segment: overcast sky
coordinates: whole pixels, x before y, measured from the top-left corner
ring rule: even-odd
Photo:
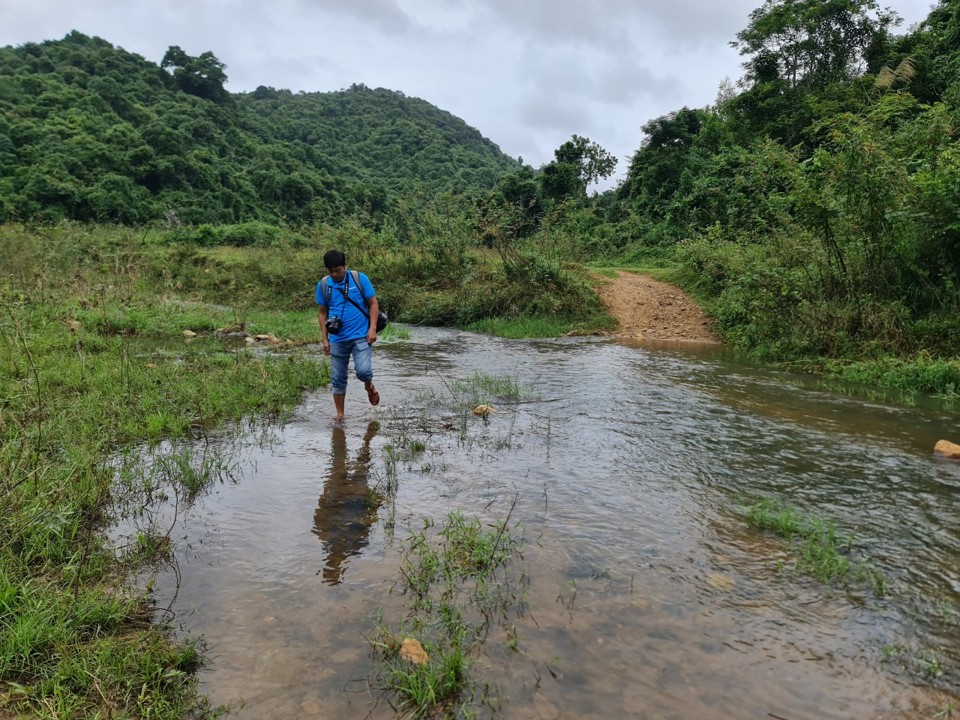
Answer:
[[[465,120],[510,155],[537,167],[553,159],[553,150],[574,134],[589,137],[620,159],[614,181],[621,178],[642,137],[643,123],[684,106],[701,108],[714,102],[723,79],[739,80],[741,59],[729,45],[761,0],[0,0],[0,46],[59,39],[72,30],[98,37],[159,64],[168,46],[177,45],[192,56],[211,50],[226,66],[229,91],[250,91],[261,85],[307,92],[340,90],[356,83],[391,89],[425,100]],[[905,20],[898,33],[927,16],[933,0],[882,0]]]

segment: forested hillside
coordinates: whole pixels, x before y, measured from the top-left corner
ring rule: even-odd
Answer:
[[[305,144],[330,158],[338,158],[340,173],[356,176],[370,183],[382,183],[389,191],[398,192],[409,188],[413,178],[428,192],[451,191],[461,193],[492,189],[504,171],[519,168],[519,163],[504,156],[496,145],[460,119],[422,100],[381,88],[372,90],[362,85],[355,85],[347,90],[325,93],[299,93],[263,87],[240,97],[245,105],[264,121],[279,140]]]
[[[679,109],[644,124],[645,139],[631,160],[625,180],[616,190],[592,199],[584,192],[567,192],[565,201],[548,213],[542,207],[557,193],[549,175],[521,171],[503,179],[496,210],[516,239],[528,235],[532,242],[563,242],[563,254],[577,259],[674,266],[674,279],[697,292],[716,320],[716,329],[730,345],[766,360],[877,360],[879,369],[860,378],[900,383],[901,359],[912,358],[923,377],[902,378],[904,385],[959,392],[960,365],[938,360],[957,357],[960,346],[960,1],[940,0],[924,22],[901,33],[895,16],[870,0],[766,0],[732,43],[744,55],[744,77],[724,89],[713,107]]]
[[[446,191],[474,195],[490,190],[503,172],[519,165],[458,118],[425,102],[393,91],[355,86],[341,92],[300,94],[263,87],[248,95],[232,95],[224,89],[226,68],[209,52],[194,58],[172,46],[159,65],[101,40],[73,32],[62,40],[0,49],[0,220],[69,219],[136,224],[165,219],[187,223],[230,223],[250,220],[320,222],[361,214],[378,218],[399,193],[421,190],[431,193]]]

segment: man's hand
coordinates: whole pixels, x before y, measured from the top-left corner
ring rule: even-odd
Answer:
[[[330,354],[330,344],[328,334],[326,330],[327,312],[326,306],[318,305],[318,321],[322,339],[322,348],[323,354],[329,356]]]
[[[368,331],[367,337],[367,341],[369,345],[373,345],[377,340],[377,333],[375,329],[372,329]]]

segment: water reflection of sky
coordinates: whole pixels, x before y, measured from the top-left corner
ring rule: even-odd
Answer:
[[[222,485],[183,515],[178,529],[181,584],[175,605],[185,629],[206,635],[214,658],[204,683],[216,703],[246,699],[240,717],[393,715],[386,706],[375,704],[365,679],[375,670],[364,639],[380,609],[401,612],[392,584],[400,562],[394,542],[426,515],[440,522],[452,510],[501,520],[511,508],[525,530],[529,617],[519,627],[521,654],[491,646],[479,667],[502,696],[509,717],[784,717],[797,718],[906,717],[930,697],[882,664],[883,647],[902,646],[916,655],[924,642],[958,658],[952,630],[918,613],[917,595],[945,610],[958,605],[958,467],[931,459],[932,438],[953,432],[956,418],[943,408],[903,406],[827,392],[814,380],[740,366],[714,348],[625,345],[596,338],[516,342],[445,330],[412,328],[410,341],[378,347],[374,362],[383,404],[374,410],[352,382],[343,429],[331,427],[332,403],[324,391],[311,395],[269,446],[249,448],[235,485]],[[736,508],[756,495],[780,497],[858,537],[855,550],[884,570],[898,594],[882,600],[832,591],[809,580],[782,576],[783,543],[747,530]],[[484,422],[456,404],[456,386],[476,374],[514,378],[525,392],[520,399],[489,398],[497,412]],[[400,484],[392,500],[369,493],[393,478]],[[397,455],[410,439],[423,450]]]

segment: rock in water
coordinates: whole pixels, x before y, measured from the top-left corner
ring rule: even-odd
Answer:
[[[428,658],[427,654],[419,641],[413,638],[405,638],[402,642],[399,653],[402,658],[414,664],[422,664],[427,662]]]
[[[934,450],[934,455],[947,458],[960,460],[960,445],[958,445],[946,440],[939,440],[936,444]]]

